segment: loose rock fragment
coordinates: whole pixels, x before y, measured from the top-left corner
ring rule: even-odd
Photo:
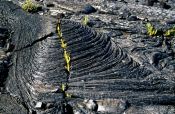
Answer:
[[[104,99],[102,100],[97,100],[98,107],[98,111],[100,112],[107,113],[112,113],[121,114],[123,111],[124,113],[124,111],[127,107],[127,102],[123,100],[119,99]]]
[[[36,109],[41,109],[43,105],[43,103],[41,102],[37,102],[35,106]]]
[[[87,108],[93,111],[95,111],[97,108],[97,104],[95,102],[95,100],[94,102],[91,98],[90,100],[85,100],[84,102]]]

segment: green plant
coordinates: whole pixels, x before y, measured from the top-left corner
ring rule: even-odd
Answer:
[[[65,68],[66,68],[69,73],[70,71],[70,54],[68,54],[68,53],[65,49],[64,52],[64,57],[66,64]]]
[[[153,36],[157,35],[157,31],[151,23],[147,23],[146,26],[147,32],[149,36]]]
[[[60,19],[58,19],[58,23],[57,30],[58,38],[59,38],[61,43],[61,47],[62,47],[64,51],[64,55],[63,55],[66,63],[65,68],[69,73],[70,71],[70,61],[71,57],[70,59],[70,54],[68,53],[66,49],[67,45],[67,44],[62,35],[60,21]]]
[[[57,31],[58,35],[58,36],[61,40],[62,38],[61,25],[60,19],[58,19]]]
[[[67,86],[67,84],[61,84],[61,88],[60,86],[61,90],[62,91],[64,92],[66,90]]]
[[[61,39],[61,47],[64,49],[66,49],[67,45],[67,42],[66,44],[64,39]]]
[[[89,21],[89,17],[86,15],[82,18],[81,22],[83,25],[87,25]]]
[[[66,92],[66,91],[68,87],[68,85],[66,84],[61,84],[61,87],[60,88],[62,92],[63,92],[65,97],[68,98],[72,98],[72,94]]]
[[[31,12],[36,12],[38,9],[38,5],[37,5],[33,3],[32,2],[31,0],[27,0],[22,4],[22,8],[24,11]]]
[[[60,40],[61,46],[63,49],[64,53],[63,57],[64,55],[64,59],[66,63],[65,68],[69,73],[70,71],[70,59],[71,61],[70,54],[67,52],[66,47],[67,49],[67,44],[62,35],[61,28],[61,21],[62,20],[58,19],[58,23],[57,28],[56,28],[59,40]],[[62,84],[61,83],[60,88],[66,98],[72,98],[72,94],[67,93],[66,90],[68,89],[68,85],[66,84]]]
[[[168,37],[173,36],[175,36],[175,27],[173,27],[173,28],[166,31],[165,30],[164,36]]]
[[[73,96],[73,95],[69,93],[65,93],[65,97],[70,98],[74,97]]]

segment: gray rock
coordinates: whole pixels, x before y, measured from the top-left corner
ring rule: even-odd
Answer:
[[[72,21],[61,19],[61,27],[65,40],[68,45],[68,50],[71,55],[71,70],[70,75],[64,70],[65,62],[63,59],[63,51],[60,46],[56,31],[57,20],[24,13],[20,8],[8,2],[1,2],[0,13],[0,26],[4,26],[7,27],[10,34],[11,44],[15,45],[14,52],[12,55],[11,60],[13,64],[9,70],[9,76],[5,85],[8,91],[11,95],[16,96],[24,102],[25,106],[32,112],[44,114],[51,113],[55,114],[72,112],[74,109],[77,113],[88,114],[102,113],[92,110],[96,103],[95,101],[103,101],[103,99],[110,99],[108,103],[103,105],[97,103],[97,104],[105,107],[106,114],[107,112],[116,114],[115,111],[128,113],[157,112],[155,111],[149,111],[156,106],[164,104],[166,106],[174,104],[174,72],[171,67],[173,67],[173,54],[170,54],[171,48],[167,47],[162,53],[163,48],[161,42],[160,45],[154,46],[159,37],[151,37],[141,31],[146,31],[145,26],[145,18],[152,21],[157,21],[156,25],[161,27],[157,20],[163,22],[167,19],[171,19],[174,15],[174,10],[163,10],[157,7],[150,7],[142,5],[137,5],[133,3],[133,1],[127,3],[108,1],[111,4],[106,4],[106,8],[98,6],[100,3],[93,6],[102,12],[94,13],[89,14],[93,17],[97,17],[101,21],[94,21],[95,23],[94,28],[100,31],[108,33],[110,31],[118,31],[123,34],[117,35],[114,34],[112,39],[104,34],[96,32],[89,27],[85,27],[76,22],[77,17],[82,15],[73,13],[69,16],[75,16]],[[55,4],[55,8],[62,9],[62,12],[72,12],[82,6],[84,6],[79,2],[65,2],[61,4]],[[162,58],[159,58],[159,54],[154,57],[158,59],[157,66],[162,66],[162,70],[149,63],[149,55],[160,51]],[[65,93],[60,91],[60,85],[63,83],[68,83],[69,87],[66,93],[72,94],[72,98],[66,98]],[[89,99],[93,99],[95,100],[82,107],[75,107],[78,101],[85,98]],[[35,109],[36,102],[39,101],[46,104],[43,110]],[[130,14],[125,16],[125,19],[120,19],[119,12],[125,10],[130,12]],[[128,16],[136,15],[140,20],[132,22],[127,20]],[[134,105],[141,106],[139,107],[134,107]],[[131,106],[126,103],[127,100]],[[166,31],[166,27],[162,29]],[[65,104],[70,104],[70,108],[69,106]],[[151,108],[145,108],[149,106]]]
[[[84,104],[85,104],[87,109],[94,111],[97,110],[97,106],[96,102],[91,99],[89,100],[84,100]]]
[[[124,114],[158,114],[156,113],[161,114],[174,114],[175,110],[175,108],[172,106],[148,106],[144,107],[130,107],[126,112],[125,110]]]
[[[130,21],[135,21],[139,20],[137,17],[137,16],[132,15],[128,17],[127,20]]]
[[[37,102],[35,106],[36,109],[41,109],[43,107],[43,103],[41,102]]]
[[[5,39],[3,38],[7,38],[8,34],[8,30],[5,28],[0,27],[0,40]]]
[[[92,5],[88,4],[86,4],[82,10],[81,12],[85,14],[88,14],[93,13],[97,11]]]
[[[126,108],[127,110],[127,102],[123,100],[119,99],[104,99],[102,100],[97,100],[98,108],[98,112],[105,113],[112,113],[119,114],[123,113]]]
[[[28,114],[28,110],[21,104],[23,103],[21,103],[16,99],[15,98],[10,96],[11,95],[4,94],[0,94],[0,113],[5,114]]]
[[[168,24],[175,24],[175,19],[170,19],[165,22]]]
[[[113,37],[120,36],[124,34],[120,31],[115,30],[117,31],[112,31],[108,33],[108,36]]]

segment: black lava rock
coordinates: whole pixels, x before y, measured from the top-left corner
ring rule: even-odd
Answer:
[[[175,19],[170,19],[166,21],[166,24],[175,24]]]
[[[140,20],[136,17],[138,16],[130,15],[132,16],[129,16],[127,20],[130,21],[135,21]]]
[[[112,31],[108,33],[108,36],[113,37],[120,36],[124,34],[120,31],[116,30],[117,31]]]
[[[8,30],[4,28],[1,28],[0,26],[0,39],[2,39],[6,38],[8,34]]]
[[[94,7],[89,4],[86,4],[81,12],[81,13],[88,14],[93,13],[97,11]]]
[[[122,12],[121,10],[119,14],[120,18],[121,19],[127,19],[130,15],[131,17],[131,13],[126,9],[125,8]]]
[[[160,52],[154,52],[151,57],[152,64],[157,65],[158,65],[159,61],[164,58],[168,57],[168,54]]]
[[[53,4],[55,3],[50,2],[46,3],[46,6],[49,7],[54,7],[55,5]]]
[[[147,1],[146,5],[151,6],[153,6],[156,1],[157,3],[157,0],[147,0]]]
[[[171,6],[164,2],[160,2],[160,6],[165,9],[170,9],[171,7]]]
[[[4,28],[1,28],[0,26],[0,47],[3,47],[5,45],[5,41],[8,37],[8,30]]]
[[[4,83],[5,79],[6,81],[8,71],[7,66],[3,61],[0,61],[0,75],[1,73],[0,78],[0,87],[2,87]]]

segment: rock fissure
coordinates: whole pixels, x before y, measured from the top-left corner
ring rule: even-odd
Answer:
[[[38,39],[27,45],[26,46],[19,49],[14,50],[14,52],[23,51],[21,50],[26,49],[30,47],[31,47],[37,43],[42,41],[53,35],[53,33],[51,33],[43,37]]]
[[[61,47],[63,51],[63,55],[65,63],[65,67],[64,67],[67,72],[67,77],[65,78],[69,79],[70,77],[70,73],[71,61],[70,54],[68,52],[67,48],[67,44],[63,36],[62,35],[61,25],[61,21],[62,20],[58,19],[57,30],[56,29],[58,36],[58,37]],[[68,88],[68,82],[66,83],[61,84],[61,88],[60,86],[62,92],[63,92],[65,98],[68,97],[72,97],[72,95],[66,92]]]

